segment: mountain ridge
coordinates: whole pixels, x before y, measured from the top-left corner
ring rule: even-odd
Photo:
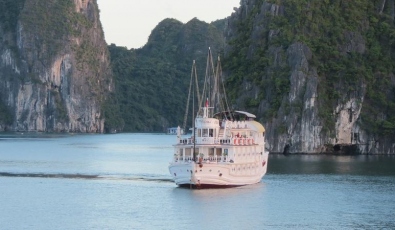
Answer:
[[[193,60],[197,62],[199,77],[203,79],[207,50],[210,46],[215,56],[221,56],[227,92],[233,108],[253,112],[266,128],[267,148],[272,152],[300,153],[361,154],[395,154],[395,4],[395,0],[357,1],[326,0],[322,1],[304,0],[243,0],[229,17],[208,24],[195,18],[184,24],[175,19],[164,19],[153,29],[146,45],[138,49],[129,49],[105,44],[96,0],[49,1],[45,3],[37,0],[0,0],[0,116],[0,130],[59,132],[164,132],[166,128],[182,124],[184,115],[191,68]]]

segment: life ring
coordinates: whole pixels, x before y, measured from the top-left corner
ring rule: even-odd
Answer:
[[[237,145],[238,140],[236,139],[234,139],[234,145]]]

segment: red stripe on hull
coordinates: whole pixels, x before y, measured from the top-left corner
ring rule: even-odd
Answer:
[[[225,185],[207,184],[202,184],[198,185],[194,184],[182,184],[177,186],[181,187],[179,188],[197,189],[206,189],[223,188],[231,188],[244,186],[246,185]]]

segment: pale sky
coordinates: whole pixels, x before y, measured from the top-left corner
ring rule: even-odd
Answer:
[[[185,23],[195,17],[202,21],[209,23],[216,20],[225,18],[231,15],[234,11],[234,7],[240,7],[240,0],[97,0],[100,11],[100,18],[104,31],[107,44],[115,43],[118,46],[123,46],[129,48],[140,48],[145,45],[152,30],[165,18],[173,18]]]

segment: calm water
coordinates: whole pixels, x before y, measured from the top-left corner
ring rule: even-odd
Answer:
[[[378,157],[292,156],[270,155],[268,173],[259,184],[229,189],[190,190],[178,188],[171,182],[167,167],[173,152],[171,145],[175,140],[175,136],[147,134],[82,135],[0,134],[0,229],[259,229],[395,229],[395,157]]]

